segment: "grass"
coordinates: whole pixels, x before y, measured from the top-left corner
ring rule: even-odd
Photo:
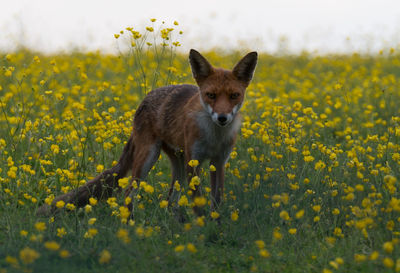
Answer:
[[[236,147],[226,168],[226,183],[224,201],[218,211],[219,221],[213,220],[209,206],[205,205],[206,217],[198,218],[192,213],[191,202],[179,208],[187,217],[186,223],[180,223],[169,209],[160,207],[160,202],[166,200],[170,175],[169,164],[163,154],[139,192],[137,213],[134,220],[126,223],[121,215],[123,202],[121,194],[115,193],[115,199],[97,203],[80,209],[71,207],[50,218],[37,218],[34,211],[42,204],[90,179],[117,160],[130,133],[133,115],[143,96],[154,87],[173,83],[192,83],[186,54],[177,53],[172,30],[159,40],[157,31],[149,29],[141,34],[126,29],[117,40],[127,37],[131,43],[130,50],[115,57],[98,53],[74,53],[48,56],[26,50],[0,55],[0,125],[0,272],[243,272],[388,272],[400,270],[399,247],[400,203],[398,189],[400,158],[399,68],[400,54],[391,50],[375,56],[349,55],[316,56],[304,54],[297,56],[275,56],[261,54],[253,83],[249,86],[243,112],[243,123]],[[214,65],[230,68],[238,61],[243,52],[205,52]],[[209,187],[207,167],[203,166],[202,185],[205,190]],[[181,184],[182,195],[188,196],[186,187]]]

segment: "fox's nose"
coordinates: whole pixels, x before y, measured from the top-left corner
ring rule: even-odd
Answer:
[[[218,121],[221,125],[222,124],[226,123],[228,118],[227,119],[227,115],[223,114],[219,114],[221,115],[218,115]]]

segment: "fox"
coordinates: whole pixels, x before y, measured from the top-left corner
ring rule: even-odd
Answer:
[[[201,165],[204,161],[209,160],[209,164],[214,166],[210,172],[211,196],[211,210],[217,209],[223,198],[225,167],[235,143],[241,123],[241,117],[239,112],[244,102],[245,92],[251,81],[257,64],[258,55],[256,51],[247,54],[230,70],[213,67],[207,59],[194,49],[189,51],[189,62],[193,77],[197,85],[183,84],[160,87],[149,92],[138,107],[134,115],[132,132],[125,146],[117,164],[103,172],[85,184],[67,193],[54,198],[50,206],[46,204],[38,208],[37,215],[49,215],[57,210],[56,203],[61,200],[65,202],[74,204],[78,207],[82,207],[89,203],[89,198],[105,199],[113,195],[114,189],[119,188],[118,180],[126,176],[131,170],[131,177],[129,185],[124,190],[124,196],[133,198],[139,182],[146,180],[148,174],[158,159],[162,150],[169,159],[172,169],[172,179],[168,194],[169,205],[176,200],[174,186],[176,182],[189,184],[192,178],[199,174]],[[196,185],[191,195],[193,199],[201,194],[200,185]],[[132,202],[127,205],[130,211],[134,211]],[[198,164],[189,164],[191,160],[197,160]],[[200,214],[200,210],[194,207],[195,213]]]

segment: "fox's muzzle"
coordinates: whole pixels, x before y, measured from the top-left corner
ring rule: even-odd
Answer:
[[[217,119],[217,120],[219,124],[219,125],[223,126],[227,124],[228,120],[228,115],[224,114],[218,114]]]

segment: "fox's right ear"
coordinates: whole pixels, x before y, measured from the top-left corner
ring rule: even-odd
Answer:
[[[251,52],[241,59],[233,69],[233,74],[241,81],[247,84],[248,85],[253,77],[254,71],[256,67],[258,55],[257,52]]]
[[[213,68],[209,62],[197,51],[191,48],[189,56],[189,60],[193,76],[198,83],[205,79],[206,78],[212,73],[213,69]]]

